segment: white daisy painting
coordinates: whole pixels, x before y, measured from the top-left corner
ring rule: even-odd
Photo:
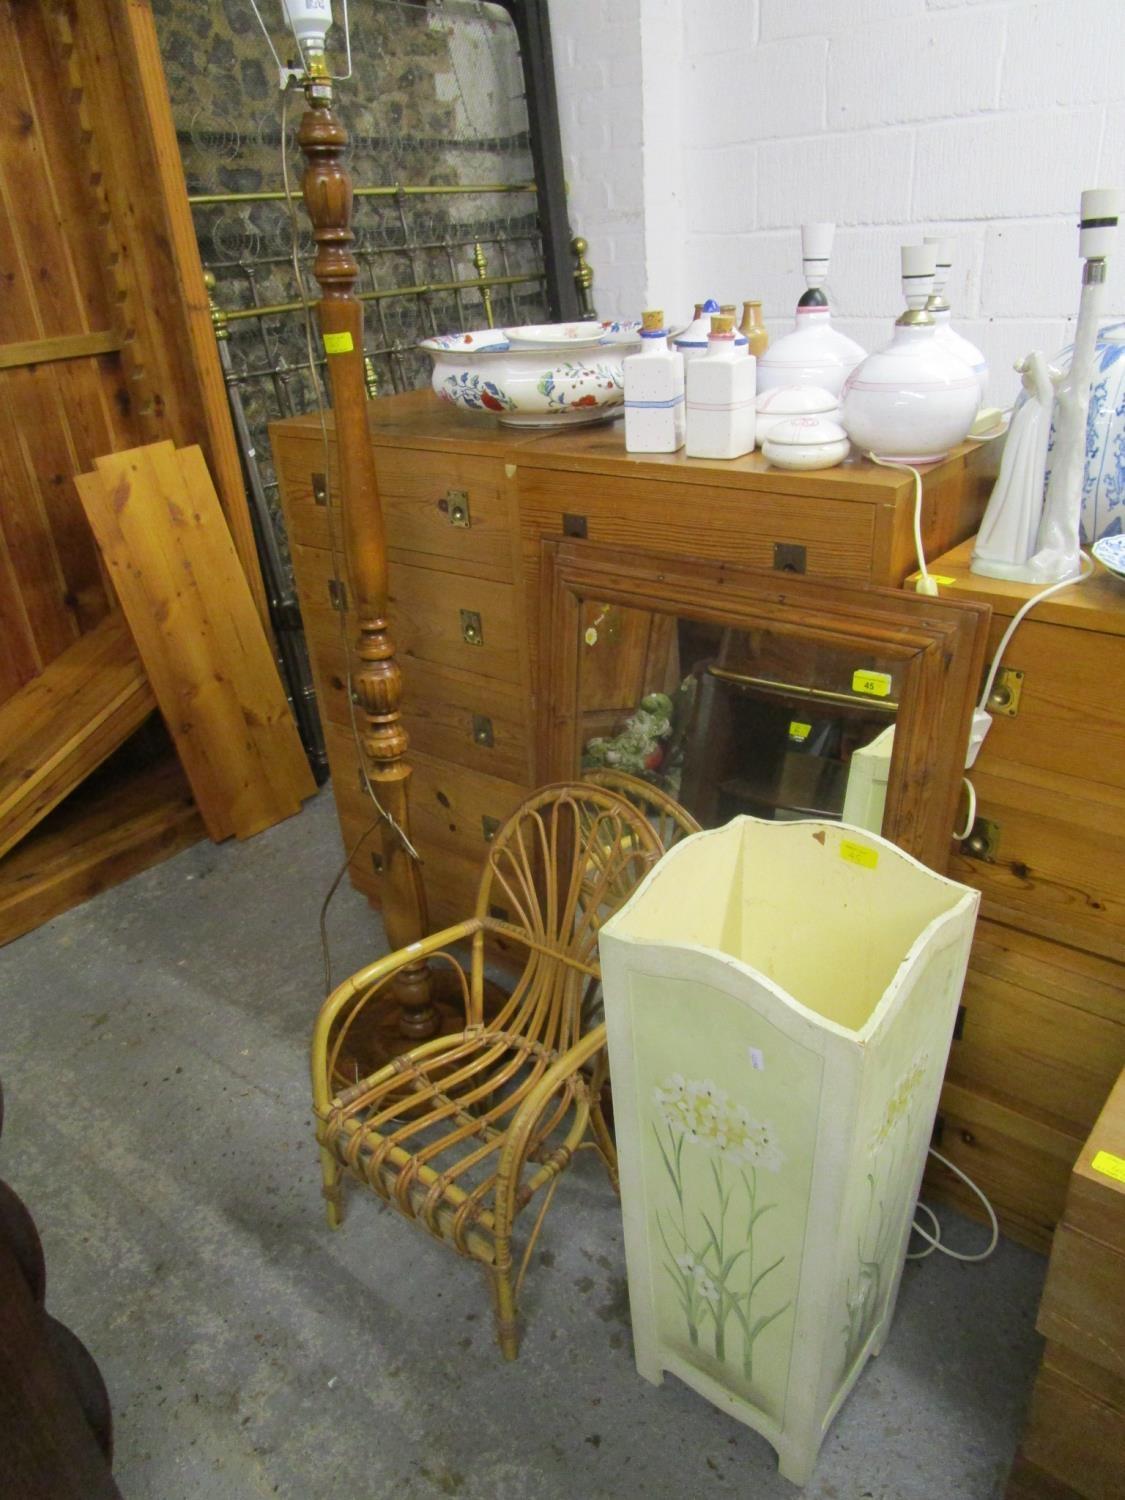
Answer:
[[[761,1222],[775,1204],[769,1200],[769,1180],[783,1169],[784,1156],[771,1121],[754,1117],[746,1105],[734,1102],[712,1079],[687,1079],[675,1072],[653,1089],[653,1131],[673,1192],[674,1209],[657,1212],[657,1225],[663,1249],[663,1267],[675,1290],[690,1346],[710,1352],[719,1363],[733,1364],[746,1382],[753,1381],[755,1344],[788,1309],[790,1302],[771,1299],[770,1277],[782,1266],[786,1256],[763,1254]]]

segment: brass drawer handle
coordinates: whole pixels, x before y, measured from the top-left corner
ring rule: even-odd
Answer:
[[[439,511],[444,514],[451,525],[458,528],[469,529],[472,523],[468,490],[451,488],[437,503]]]
[[[484,642],[482,622],[480,612],[461,609],[460,613],[461,631],[463,640],[468,644],[475,646],[483,646]]]
[[[1024,676],[1023,670],[1003,666],[997,674],[987,705],[990,711],[1013,717],[1018,714]]]
[[[493,725],[490,717],[484,715],[474,714],[472,718],[472,730],[474,742],[478,745],[490,748],[494,747],[494,736]]]
[[[992,862],[996,861],[1000,840],[1001,829],[998,823],[981,817],[977,817],[967,838],[963,842],[961,851],[969,857]]]
[[[486,842],[491,842],[499,830],[501,823],[499,819],[488,815],[482,815],[481,822],[483,835]]]

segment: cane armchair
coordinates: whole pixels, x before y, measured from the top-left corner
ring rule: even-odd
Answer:
[[[498,1342],[506,1359],[518,1354],[517,1298],[532,1249],[563,1171],[579,1149],[592,1148],[601,1157],[616,1188],[616,1157],[600,1104],[605,1074],[605,1025],[587,1026],[586,994],[599,981],[597,930],[659,858],[663,848],[647,820],[626,800],[606,788],[577,782],[548,788],[531,796],[496,834],[489,848],[473,917],[367,966],[335,989],[317,1017],[311,1055],[314,1110],[330,1226],[342,1223],[344,1178],[356,1179],[458,1253],[483,1263],[492,1286]],[[457,975],[465,1010],[465,1029],[424,1042],[364,1079],[349,1083],[337,1071],[349,1030],[364,1009],[374,1004],[402,967],[423,957]],[[485,958],[493,938],[520,957],[518,979],[495,1015],[485,1017]],[[520,1267],[513,1276],[513,1231],[520,1214],[535,1202],[539,1210],[523,1243]],[[451,949],[469,945],[468,969]]]

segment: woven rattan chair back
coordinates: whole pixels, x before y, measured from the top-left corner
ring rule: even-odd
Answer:
[[[600,925],[614,913],[664,851],[655,831],[630,803],[612,791],[583,782],[544,788],[523,804],[493,839],[479,891],[476,913],[488,929],[527,951],[527,962],[514,991],[493,1024],[506,1032],[526,1035],[551,1050],[567,1050],[582,1036],[583,996],[599,975],[597,941]]]
[[[597,768],[584,773],[583,780],[610,790],[623,797],[641,812],[655,832],[665,851],[685,837],[701,830],[701,825],[690,812],[669,794],[655,784],[626,772],[605,768]]]

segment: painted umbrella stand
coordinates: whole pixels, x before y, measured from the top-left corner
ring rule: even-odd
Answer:
[[[800,1485],[809,1480],[823,1436],[870,1355],[878,1354],[888,1332],[965,972],[979,895],[935,874],[876,834],[836,822],[775,823],[744,817],[676,845],[601,932],[601,953],[636,1359],[640,1374],[658,1384],[667,1370],[766,1437],[778,1452],[781,1474]]]

